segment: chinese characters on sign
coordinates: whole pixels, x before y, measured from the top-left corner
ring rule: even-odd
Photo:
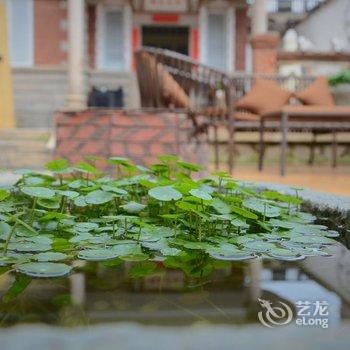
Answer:
[[[188,9],[188,1],[186,0],[145,0],[144,3],[144,9],[145,11],[158,12],[186,12]]]
[[[280,301],[273,303],[267,300],[259,299],[258,300],[262,309],[258,314],[259,321],[265,326],[271,328],[278,326],[290,324],[294,318],[296,326],[318,326],[324,328],[324,329],[329,327],[329,309],[328,311],[329,303],[326,301],[312,301],[300,300],[295,303],[295,316],[291,307],[284,302]]]

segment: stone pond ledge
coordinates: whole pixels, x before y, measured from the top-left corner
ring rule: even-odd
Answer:
[[[28,326],[20,326],[0,330],[1,349],[8,350],[113,350],[183,350],[187,349],[196,350],[230,350],[234,349],[251,350],[258,348],[262,350],[272,349],[295,350],[327,350],[331,349],[348,350],[350,341],[349,324],[342,324],[341,328],[330,329],[290,326],[281,327],[273,330],[257,325],[236,326],[232,325],[207,325],[201,324],[183,327],[144,326],[132,323],[97,325],[84,328],[75,328],[71,329],[38,325]]]
[[[350,211],[350,196],[335,195],[333,194],[323,192],[315,191],[305,188],[298,190],[298,196],[307,202],[311,204],[321,210],[331,209],[336,211],[345,213]],[[287,185],[274,184],[270,183],[258,183],[256,187],[265,189],[275,190],[285,194],[295,195],[296,191],[294,188]]]

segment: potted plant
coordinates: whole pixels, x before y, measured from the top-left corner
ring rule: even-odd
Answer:
[[[346,69],[336,74],[331,76],[328,81],[332,89],[332,93],[336,104],[339,105],[350,105],[350,69]]]

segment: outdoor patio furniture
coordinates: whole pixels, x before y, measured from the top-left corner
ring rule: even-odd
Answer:
[[[280,123],[281,138],[280,145],[280,174],[285,176],[286,168],[286,159],[287,139],[288,131],[290,127],[290,123],[302,123],[305,128],[309,128],[317,132],[323,131],[331,132],[333,136],[332,145],[332,160],[333,166],[336,166],[337,158],[337,144],[336,135],[337,131],[350,131],[350,106],[316,106],[294,105],[288,105],[283,107],[280,111],[266,113],[261,116],[260,123],[260,141],[259,162],[259,166],[262,170],[263,165],[264,141],[265,123],[269,121]]]
[[[207,132],[208,140],[213,146],[215,167],[219,169],[221,154],[220,147],[223,143],[227,146],[228,158],[227,164],[229,172],[233,171],[235,148],[235,132],[259,132],[259,170],[263,168],[264,151],[267,144],[264,138],[264,132],[281,132],[281,114],[284,106],[291,96],[291,104],[299,103],[294,96],[300,94],[299,98],[305,102],[315,104],[326,103],[333,108],[333,104],[325,90],[326,83],[324,79],[305,75],[301,76],[292,75],[286,76],[259,74],[235,74],[231,76],[226,73],[202,64],[187,56],[170,51],[157,48],[143,47],[135,53],[142,105],[142,107],[179,109],[186,113],[193,123],[194,127],[193,137]],[[337,164],[335,150],[337,146],[336,134],[341,131],[350,130],[350,126],[346,121],[335,122],[339,119],[332,119],[330,123],[321,122],[316,118],[306,121],[298,116],[288,120],[288,132],[305,132],[312,133],[314,139],[310,143],[310,153],[309,162],[313,163],[316,135],[327,133],[333,135],[333,165]],[[260,89],[260,102],[267,102],[267,108],[254,109],[255,100],[247,102],[253,103],[253,110],[244,109],[242,104],[236,103],[250,92],[258,81],[267,87]],[[228,139],[223,140],[220,133],[220,129],[227,129]],[[217,97],[218,90],[222,98],[218,104]],[[315,98],[320,97],[319,103]]]
[[[248,104],[244,103],[247,97],[241,98],[235,105],[235,109],[238,109],[240,113],[235,113],[235,130],[244,131],[259,130],[259,161],[258,166],[261,171],[263,166],[266,143],[264,139],[264,135],[266,131],[280,132],[284,130],[285,136],[282,132],[281,147],[281,155],[280,174],[285,175],[285,154],[287,143],[287,137],[286,135],[289,131],[298,132],[311,132],[314,138],[310,143],[310,150],[309,163],[313,164],[315,153],[316,136],[320,134],[332,134],[332,163],[335,168],[337,161],[337,133],[340,132],[350,131],[349,107],[339,106],[335,106],[326,78],[321,76],[316,78],[307,76],[299,77],[293,81],[288,79],[293,77],[276,77],[262,77],[263,79],[272,79],[279,83],[279,85],[289,90],[294,92],[293,96],[290,100],[292,104],[283,106],[274,110],[276,100],[271,107],[269,104],[271,97],[277,95],[272,93],[274,89],[273,85],[270,91],[265,90],[266,102],[266,106],[272,110],[263,112],[264,105],[264,101],[259,95],[254,101],[251,97]],[[249,91],[254,91],[254,84],[260,77],[252,77],[249,79],[243,77],[241,81],[236,82],[237,90],[246,96],[255,97]],[[281,127],[282,115],[287,119],[287,129]],[[244,115],[253,111],[256,112],[257,116],[244,118]],[[239,110],[246,106],[250,107],[250,111],[244,110]],[[300,105],[301,102],[306,105]]]

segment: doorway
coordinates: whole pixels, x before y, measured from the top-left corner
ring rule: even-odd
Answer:
[[[180,53],[185,55],[189,54],[189,27],[173,26],[155,26],[147,25],[142,27],[142,46],[150,46],[159,48],[166,49]]]

